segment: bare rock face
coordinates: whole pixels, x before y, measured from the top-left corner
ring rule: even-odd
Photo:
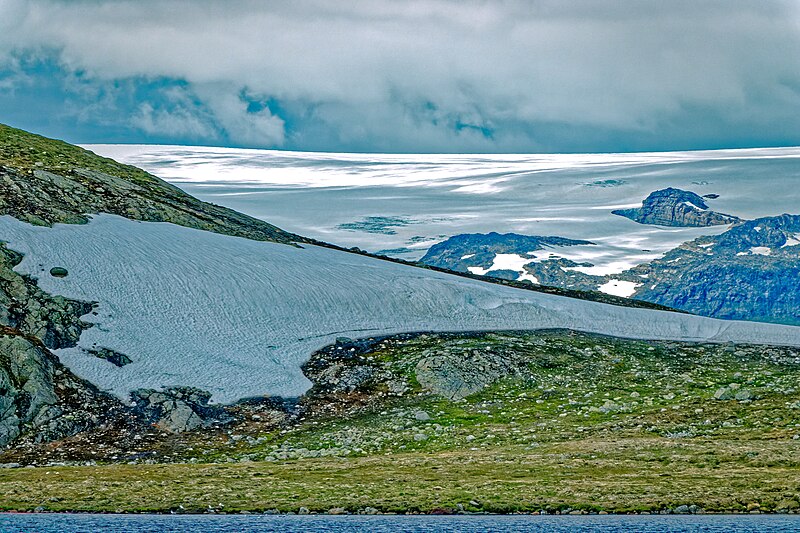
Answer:
[[[432,246],[420,261],[426,264],[459,272],[468,272],[470,267],[478,267],[490,269],[497,254],[517,254],[527,257],[529,252],[555,246],[593,245],[590,241],[570,239],[553,236],[530,236],[511,233],[503,234],[493,232],[486,234],[461,234],[453,236],[444,241]],[[494,270],[494,275],[503,279],[514,279],[509,277],[510,271]]]
[[[721,235],[701,238],[684,244],[652,262],[638,266],[625,273],[628,279],[642,281],[634,297],[717,318],[755,320],[800,325],[800,215],[786,215],[767,217],[738,224]]]
[[[668,188],[653,192],[644,200],[640,208],[616,210],[612,214],[620,215],[642,224],[646,224],[679,227],[702,227],[716,225],[722,225],[740,223],[741,219],[735,216],[711,211],[703,198],[692,192],[674,188]]]
[[[45,442],[66,437],[96,426],[121,412],[122,406],[117,399],[99,391],[88,383],[76,377],[63,367],[38,339],[25,336],[9,328],[3,328],[0,338],[0,445],[5,445],[23,436],[33,442]]]
[[[518,370],[524,366],[524,362],[517,359],[502,351],[484,352],[474,350],[469,352],[459,351],[439,351],[435,353],[425,353],[418,362],[415,368],[415,377],[422,388],[433,393],[452,400],[459,400],[477,392],[502,377],[515,374]]]
[[[224,422],[229,418],[222,409],[209,405],[211,394],[200,389],[189,387],[173,387],[160,391],[145,389],[138,390],[132,393],[133,400],[136,404],[136,409],[148,422],[173,433],[179,433],[195,429],[213,422]]]
[[[34,281],[13,271],[13,267],[23,259],[21,255],[0,244],[0,325],[17,329],[22,333],[40,339],[47,348],[56,349],[72,346],[76,344],[82,332],[89,325],[82,321],[80,317],[92,311],[94,304],[50,295],[41,290]]]

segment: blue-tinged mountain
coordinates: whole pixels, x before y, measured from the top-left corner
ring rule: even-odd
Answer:
[[[632,297],[671,306],[707,316],[730,319],[757,320],[800,325],[800,215],[785,215],[761,218],[737,225],[719,236],[703,237],[672,250],[662,258],[637,267],[624,274],[626,279],[640,282]]]
[[[529,236],[512,233],[502,234],[493,232],[486,234],[462,234],[454,236],[431,247],[421,261],[429,265],[461,272],[471,272],[504,279],[526,279],[523,267],[526,258],[533,262],[538,256],[534,252],[561,247],[584,245],[594,245],[590,241],[570,239],[553,236]],[[511,257],[518,257],[518,260],[502,261]]]
[[[625,217],[642,224],[647,224],[677,227],[701,227],[717,225],[733,224],[742,220],[735,216],[712,211],[702,197],[692,192],[671,187],[653,192],[643,201],[642,206],[638,208],[615,210],[611,213]]]
[[[521,235],[475,234],[456,235],[434,246],[421,261],[434,266],[483,275],[583,291],[597,291],[658,304],[710,317],[761,321],[800,325],[800,215],[785,215],[761,218],[738,224],[718,236],[705,236],[677,247],[658,259],[617,274],[590,275],[592,263],[568,260],[569,249],[558,247],[591,244],[587,242],[549,237],[526,237]]]

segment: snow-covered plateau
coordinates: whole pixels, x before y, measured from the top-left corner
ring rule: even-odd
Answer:
[[[632,338],[746,342],[800,345],[800,327],[748,322],[722,321],[681,314],[613,306],[516,289],[313,246],[302,248],[232,237],[161,223],[142,223],[111,215],[98,215],[87,225],[32,226],[7,216],[0,218],[0,239],[25,256],[16,271],[34,276],[46,292],[99,303],[95,314],[85,317],[95,325],[84,332],[77,347],[56,352],[75,373],[123,397],[132,389],[176,385],[195,386],[213,393],[213,401],[228,402],[244,397],[268,394],[291,396],[301,394],[309,385],[299,368],[314,350],[335,340],[336,336],[363,337],[403,332],[567,328]],[[128,355],[134,361],[120,368],[84,351],[102,346]],[[66,267],[68,275],[60,279],[49,274],[51,267]]]
[[[412,260],[420,259],[431,245],[455,234],[492,232],[558,236],[592,241],[596,246],[555,249],[556,255],[593,265],[591,274],[615,274],[658,257],[684,242],[724,232],[727,226],[692,228],[643,225],[611,213],[614,209],[637,208],[650,193],[670,186],[719,198],[708,199],[710,209],[748,219],[797,212],[800,201],[800,148],[775,148],[649,153],[598,154],[458,155],[426,154],[336,154],[202,147],[123,145],[88,145],[96,153],[145,168],[201,199],[238,210],[304,236]]]

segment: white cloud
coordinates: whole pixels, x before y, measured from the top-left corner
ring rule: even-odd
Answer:
[[[216,137],[215,129],[211,125],[204,121],[191,110],[184,108],[180,108],[172,110],[156,109],[149,103],[145,102],[139,106],[137,113],[131,119],[131,124],[147,133],[153,134],[186,137],[193,139],[206,139]]]
[[[205,95],[204,100],[217,119],[220,126],[231,142],[241,145],[270,146],[282,146],[285,138],[284,121],[279,117],[273,115],[267,107],[257,111],[248,111],[248,102],[240,95],[235,94],[231,91],[216,91],[207,89],[199,92]]]
[[[548,148],[552,134],[577,144],[614,131],[673,136],[688,142],[695,136],[787,129],[800,120],[800,29],[797,3],[790,1],[589,1],[524,0],[499,2],[441,0],[419,1],[365,0],[342,2],[315,0],[286,1],[72,0],[0,0],[0,56],[21,49],[59,49],[64,64],[98,79],[165,76],[187,81],[233,142],[260,145],[329,139],[356,146],[370,141],[374,146],[435,146],[443,149]],[[245,89],[281,102],[286,109],[294,109],[303,128],[286,137],[284,120],[267,109],[250,114],[240,96]],[[205,117],[190,120],[183,110],[164,111],[142,107],[138,116],[142,126],[165,125],[202,135]],[[491,139],[474,128],[456,129],[456,123],[490,128]]]

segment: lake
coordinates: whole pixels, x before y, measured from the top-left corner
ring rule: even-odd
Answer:
[[[236,532],[327,533],[361,531],[376,533],[400,531],[409,532],[463,532],[467,533],[512,532],[551,532],[555,533],[596,532],[634,532],[647,531],[653,533],[687,532],[720,533],[792,532],[800,530],[800,515],[732,515],[602,516],[596,515],[580,516],[311,516],[231,515],[99,515],[77,514],[0,514],[0,531],[5,533],[30,532],[46,533],[99,532]]]

